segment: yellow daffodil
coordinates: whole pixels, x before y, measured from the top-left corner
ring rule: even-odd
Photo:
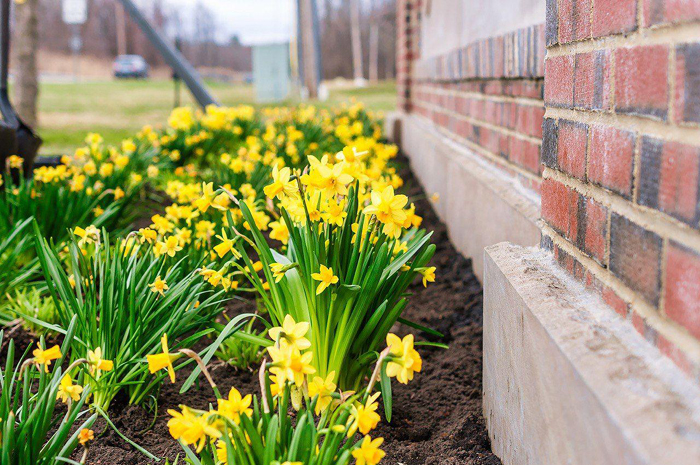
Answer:
[[[422,360],[419,354],[414,348],[414,338],[412,334],[407,335],[403,340],[394,334],[389,333],[386,339],[387,344],[390,348],[390,352],[391,358],[386,367],[386,372],[389,377],[396,377],[399,382],[406,385],[414,376],[414,372],[420,372],[422,368]]]
[[[34,362],[40,365],[44,365],[46,373],[50,372],[49,371],[49,367],[52,361],[60,358],[62,355],[59,345],[55,345],[48,349],[43,349],[39,344],[38,348],[33,351]]]
[[[285,265],[283,264],[277,263],[274,263],[270,264],[270,269],[273,273],[273,277],[276,283],[279,283],[284,276],[285,272]]]
[[[165,280],[161,279],[161,277],[157,276],[154,282],[149,284],[148,286],[150,287],[152,292],[160,294],[162,296],[164,296],[164,292],[169,289],[169,287],[166,282]]]
[[[173,354],[169,353],[167,335],[163,334],[161,341],[162,353],[151,355],[147,355],[147,359],[150,373],[155,373],[163,369],[167,369],[171,382],[174,383],[176,379],[175,375],[175,371],[172,363],[179,358],[180,354]]]
[[[290,181],[291,171],[288,167],[284,167],[280,171],[276,165],[272,171],[271,175],[273,180],[272,184],[267,185],[263,190],[266,196],[272,199],[276,198],[280,199],[284,196],[294,196],[297,192],[297,187],[294,181]]]
[[[287,381],[292,382],[298,386],[302,385],[306,375],[315,373],[315,369],[310,365],[313,356],[312,352],[301,353],[298,348],[290,345],[283,341],[279,344],[267,348],[269,354],[272,359],[271,373],[276,375],[278,383],[283,384]]]
[[[76,237],[80,238],[78,243],[81,248],[88,244],[96,242],[99,238],[100,231],[95,226],[91,225],[84,229],[80,227],[76,227],[73,231]]]
[[[71,376],[67,374],[62,377],[57,395],[57,399],[65,403],[68,403],[69,399],[76,401],[80,400],[81,395],[83,391],[83,387],[77,384],[73,384]]]
[[[289,231],[285,222],[283,221],[274,221],[269,223],[270,231],[270,238],[281,242],[286,245],[289,240]]]
[[[406,214],[403,209],[409,199],[404,195],[395,195],[394,190],[392,186],[387,186],[381,192],[374,189],[371,193],[371,204],[364,208],[364,213],[368,215],[375,215],[377,219],[384,225],[383,231],[386,235],[397,238],[400,235],[402,227],[406,220]]]
[[[197,452],[201,452],[207,441],[207,437],[216,438],[220,437],[221,433],[214,425],[210,424],[208,414],[199,415],[195,412],[185,406],[181,406],[182,412],[171,409],[167,411],[172,417],[167,424],[170,433],[174,439],[179,440],[188,445],[196,445]]]
[[[373,440],[368,435],[363,438],[359,448],[353,450],[352,455],[356,460],[356,465],[377,465],[385,455],[385,452],[378,448],[383,444],[383,438],[377,438]]]
[[[167,255],[171,257],[175,256],[177,252],[181,251],[183,249],[177,236],[172,235],[168,237],[163,241],[157,242],[154,251],[157,256]]]
[[[148,242],[149,244],[153,244],[157,239],[157,232],[154,230],[150,228],[143,228],[139,229],[138,234],[140,238],[142,243],[144,242]]]
[[[94,351],[88,350],[87,356],[88,362],[90,366],[90,372],[98,374],[103,371],[108,372],[113,370],[114,365],[113,361],[104,359],[102,356],[102,351],[101,347],[97,347]]]
[[[303,322],[297,323],[291,315],[287,314],[281,327],[273,327],[268,332],[269,337],[276,342],[284,341],[289,345],[302,351],[311,347],[311,343],[305,336],[308,331],[310,326],[308,322]]]
[[[206,212],[212,204],[214,198],[214,194],[213,183],[202,183],[202,196],[194,202],[194,206],[198,208],[202,212]]]
[[[239,424],[241,415],[252,416],[253,411],[250,407],[252,400],[252,396],[249,394],[244,397],[242,397],[239,391],[232,387],[229,392],[228,399],[217,399],[217,413],[233,421],[234,423]]]
[[[428,267],[426,268],[418,269],[419,272],[422,276],[422,282],[425,288],[426,286],[427,288],[427,283],[430,282],[435,282],[436,277],[435,275],[436,267]]]
[[[15,169],[21,169],[23,164],[24,159],[16,155],[11,155],[11,156],[7,158],[7,163],[10,168]]]
[[[375,393],[366,400],[365,404],[354,405],[351,410],[351,415],[348,421],[348,428],[347,437],[351,437],[359,430],[361,434],[367,434],[376,427],[380,420],[380,416],[376,411],[378,407],[376,400],[381,393]]]
[[[333,399],[332,394],[336,390],[337,386],[334,382],[335,376],[335,371],[331,371],[328,375],[325,380],[319,376],[315,376],[312,381],[308,385],[308,393],[311,398],[318,396],[318,399],[316,404],[315,413],[318,415],[330,405]]]
[[[333,274],[332,268],[327,267],[323,265],[320,265],[320,270],[318,273],[314,273],[310,276],[316,281],[320,281],[320,283],[317,287],[316,291],[316,295],[321,294],[327,288],[331,285],[339,282],[339,278]]]
[[[89,441],[93,441],[94,439],[94,434],[93,430],[87,428],[83,428],[79,433],[78,438],[81,445],[85,446]]]
[[[235,248],[235,241],[227,237],[225,230],[222,230],[222,234],[216,236],[221,242],[216,247],[215,245],[214,250],[221,259],[229,252],[233,253],[234,258],[239,258],[240,254]]]

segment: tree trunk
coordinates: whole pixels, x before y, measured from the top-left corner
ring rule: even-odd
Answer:
[[[16,25],[13,46],[16,51],[17,64],[13,67],[15,72],[14,99],[17,111],[23,121],[29,126],[35,128],[38,122],[37,108],[38,94],[38,77],[37,62],[38,40],[38,14],[39,0],[27,0],[23,3],[15,4]]]
[[[127,33],[125,13],[122,3],[115,2],[116,29],[117,43],[117,55],[124,55],[128,54],[127,37]]]
[[[299,12],[301,43],[302,47],[302,60],[304,84],[307,89],[310,99],[314,99],[318,98],[318,67],[315,43],[316,38],[314,33],[313,14],[311,0],[300,0],[298,4]]]
[[[362,50],[360,21],[360,9],[359,0],[351,0],[351,17],[352,47],[354,78],[356,85],[364,85],[364,79]]]
[[[375,7],[375,0],[372,0],[371,6],[369,40],[369,82],[377,82],[378,80],[379,44],[379,12]]]

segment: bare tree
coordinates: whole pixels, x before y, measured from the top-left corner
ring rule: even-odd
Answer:
[[[39,30],[38,25],[38,12],[39,0],[26,0],[25,2],[16,4],[15,14],[16,18],[16,30],[13,45],[16,51],[15,82],[15,100],[18,113],[25,123],[32,127],[36,127],[38,120],[37,108],[38,94],[38,81],[37,58]]]
[[[360,7],[359,0],[351,0],[351,19],[352,41],[353,69],[353,75],[356,85],[360,85],[364,82],[362,47],[361,34]]]
[[[371,0],[369,32],[369,78],[370,82],[374,82],[378,81],[378,71],[379,49],[379,13],[375,7],[376,5],[376,0]]]

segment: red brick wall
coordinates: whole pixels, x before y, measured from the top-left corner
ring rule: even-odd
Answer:
[[[700,0],[548,0],[546,31],[547,55],[545,64],[544,99],[546,107],[542,161],[544,167],[542,191],[543,246],[552,250],[562,266],[589,286],[601,292],[606,302],[692,377],[700,381],[700,125]]]
[[[523,185],[541,193],[542,247],[552,250],[560,264],[589,287],[601,293],[606,302],[690,376],[700,382],[700,0],[547,0],[546,24],[475,42],[444,55],[428,59],[419,57],[421,0],[398,0],[399,108],[420,118],[502,170],[519,177]]]
[[[543,24],[499,36],[473,42],[448,54],[423,60],[419,57],[421,4],[415,0],[398,1],[398,57],[399,69],[398,78],[399,108],[430,121],[447,136],[469,147],[484,159],[520,180],[521,184],[535,191],[539,191],[542,167],[540,160],[542,137],[542,123],[544,114],[543,87],[545,41]]]

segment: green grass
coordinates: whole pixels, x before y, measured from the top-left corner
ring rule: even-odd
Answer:
[[[82,142],[88,132],[99,132],[108,143],[116,144],[125,138],[131,137],[145,125],[164,125],[173,106],[174,94],[172,81],[163,80],[145,81],[102,81],[78,83],[45,83],[41,85],[39,102],[40,120],[38,132],[45,141],[40,153],[47,155],[57,155],[70,152]],[[332,89],[327,101],[316,103],[321,107],[331,107],[354,98],[365,103],[368,108],[379,111],[390,111],[395,108],[396,90],[394,82],[385,82],[363,88]],[[255,94],[253,85],[208,82],[209,89],[223,105],[255,104]],[[196,105],[183,85],[181,93],[183,105]]]

